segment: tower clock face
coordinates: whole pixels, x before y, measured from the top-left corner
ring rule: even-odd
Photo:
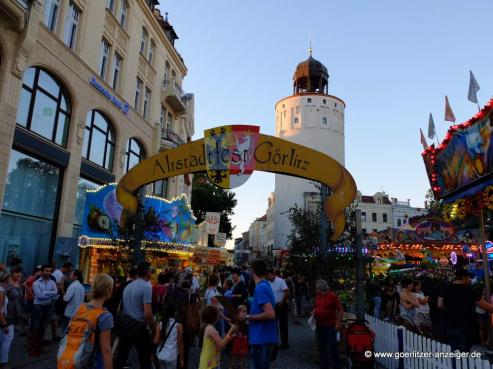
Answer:
[[[103,215],[100,215],[98,219],[98,224],[100,228],[104,230],[108,230],[110,227],[110,220],[107,216]]]

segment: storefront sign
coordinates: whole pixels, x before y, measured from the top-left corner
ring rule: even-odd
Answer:
[[[128,103],[122,101],[112,94],[104,87],[98,82],[94,76],[92,76],[90,80],[90,84],[96,89],[106,98],[114,105],[126,115],[128,115],[129,110],[129,106]]]
[[[228,166],[229,180],[216,182],[213,178],[213,183],[218,184],[224,188],[240,182],[246,178],[230,180],[232,175],[248,176],[253,169],[263,171],[290,175],[315,181],[327,185],[331,190],[331,194],[327,199],[324,205],[324,210],[329,220],[334,226],[333,240],[337,240],[345,228],[345,218],[344,209],[354,200],[356,193],[356,185],[351,175],[342,165],[332,158],[316,150],[275,137],[256,133],[252,126],[227,126],[214,128],[216,132],[229,131],[228,139],[215,140],[215,148],[211,146],[211,130],[206,130],[210,134],[208,138],[187,143],[171,150],[167,150],[155,155],[133,167],[119,182],[117,190],[118,201],[133,214],[138,210],[138,200],[134,193],[142,186],[167,178],[196,172],[209,171],[215,166],[218,159]],[[249,131],[244,127],[251,127]]]
[[[206,230],[207,234],[214,235],[218,233],[219,232],[220,222],[220,217],[221,213],[219,212],[206,212],[206,216],[205,220],[206,224]]]
[[[219,264],[221,255],[220,250],[216,249],[210,249],[208,252],[207,264],[211,265],[215,265]]]
[[[219,247],[224,247],[226,242],[227,237],[226,233],[219,232],[215,235],[214,244]]]

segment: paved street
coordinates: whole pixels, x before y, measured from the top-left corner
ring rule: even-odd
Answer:
[[[312,332],[306,323],[299,326],[290,324],[290,350],[279,350],[278,358],[273,362],[272,369],[313,369],[318,368],[316,361],[315,340]],[[17,336],[15,339],[13,349],[11,350],[10,363],[12,369],[52,369],[56,368],[56,344],[52,343],[45,349],[48,353],[34,360],[26,356],[26,337]],[[199,352],[197,347],[192,350],[192,364],[190,368],[198,368]],[[222,367],[225,369],[230,367],[230,360],[227,355],[223,355],[222,359],[223,363]]]

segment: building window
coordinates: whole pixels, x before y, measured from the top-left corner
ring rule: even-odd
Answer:
[[[145,154],[142,146],[135,138],[131,138],[127,143],[126,148],[125,172],[127,172],[145,158]]]
[[[144,56],[145,54],[146,46],[147,42],[148,34],[145,28],[142,28],[141,40],[140,49],[140,54],[141,52]]]
[[[151,40],[150,45],[148,57],[148,61],[152,66],[154,56],[155,54],[156,49],[156,45],[154,41],[155,40]]]
[[[366,228],[363,228],[362,230],[362,234],[365,235],[367,234],[367,232]]]
[[[308,98],[307,101],[308,104],[312,103],[312,99],[310,98]]]
[[[387,223],[388,219],[387,217],[387,213],[383,213],[383,222],[386,223]]]
[[[18,151],[11,150],[6,179],[5,192],[0,219],[0,253],[3,257],[3,263],[9,263],[12,257],[21,257],[23,261],[23,267],[29,269],[37,265],[46,263],[50,260],[51,246],[54,242],[54,231],[56,227],[56,212],[62,175],[61,169],[50,163]]]
[[[149,112],[149,107],[151,95],[151,92],[146,86],[145,91],[144,97],[143,112],[143,116],[146,120],[148,118]]]
[[[69,48],[74,49],[75,45],[77,32],[80,13],[80,11],[75,4],[71,3],[67,16],[65,27],[65,32],[64,39],[65,43]]]
[[[109,9],[112,13],[114,10],[114,5],[115,1],[113,0],[107,0],[107,7],[106,5],[107,9]]]
[[[334,103],[334,107],[338,108],[337,107],[337,103]]]
[[[128,8],[127,3],[125,0],[121,0],[120,14],[119,21],[120,24],[124,29],[126,25],[127,14]]]
[[[101,79],[105,80],[107,66],[108,62],[108,58],[110,46],[108,42],[104,39],[103,39],[101,44],[100,59],[99,76],[100,74]]]
[[[400,227],[401,227],[402,223],[400,217],[397,221],[397,226]]]
[[[84,178],[79,177],[78,183],[78,187],[76,197],[76,205],[74,217],[74,224],[80,228],[83,223],[83,218],[85,205],[86,195],[87,191],[92,191],[98,189],[101,185],[101,184],[93,182]]]
[[[166,109],[165,107],[161,105],[160,116],[159,123],[160,121],[160,127],[163,128],[164,128],[165,124],[166,114]]]
[[[113,169],[113,164],[115,144],[115,137],[114,132],[110,123],[99,111],[94,110],[89,112],[86,119],[86,123],[82,156],[86,159],[110,171]]]
[[[322,117],[321,121],[322,125],[327,125],[327,117]]]
[[[326,99],[323,99],[323,104],[326,104]]]
[[[172,114],[168,112],[166,125],[166,129],[168,130],[172,130],[173,122],[173,116]]]
[[[168,196],[168,179],[164,179],[153,183],[153,194],[160,197],[165,198],[169,197]]]
[[[294,124],[298,124],[299,123],[299,119],[300,118],[296,117],[294,119]]]
[[[112,86],[114,90],[117,90],[120,73],[122,60],[122,56],[116,52],[115,53],[113,63],[113,77]]]
[[[141,79],[137,77],[136,91],[135,96],[134,107],[136,111],[139,111],[140,109],[140,102],[141,98],[142,88],[143,83]]]
[[[376,213],[372,213],[372,222],[377,222],[377,214]]]
[[[23,84],[17,113],[16,122],[20,125],[38,134],[59,145],[64,146],[66,145],[70,119],[71,108],[68,98],[61,85],[55,78],[40,68],[29,68],[24,72],[23,79]]]
[[[366,212],[362,212],[361,215],[361,219],[362,221],[366,221]]]
[[[46,0],[45,3],[45,7],[44,22],[48,29],[52,31],[54,31],[56,27],[57,20],[59,8],[59,0]]]

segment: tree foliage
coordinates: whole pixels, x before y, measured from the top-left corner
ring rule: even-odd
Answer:
[[[354,251],[355,237],[355,220],[354,213],[356,204],[354,203],[345,210],[346,220],[346,228],[340,238],[336,241],[330,241],[333,229],[329,222],[327,229],[327,243],[322,246],[321,235],[321,211],[319,206],[316,210],[309,210],[296,206],[288,210],[287,214],[292,226],[288,239],[290,254],[288,261],[288,267],[293,270],[304,275],[309,280],[314,281],[319,278],[325,278],[334,289],[349,289],[354,285],[355,269]]]
[[[206,212],[220,212],[221,214],[220,232],[226,233],[228,239],[232,239],[232,233],[234,228],[231,222],[231,217],[234,213],[234,209],[237,204],[237,200],[234,192],[220,188],[212,184],[207,177],[206,173],[202,172],[194,175],[192,187],[192,199],[191,206],[198,223],[200,223],[205,220]]]

